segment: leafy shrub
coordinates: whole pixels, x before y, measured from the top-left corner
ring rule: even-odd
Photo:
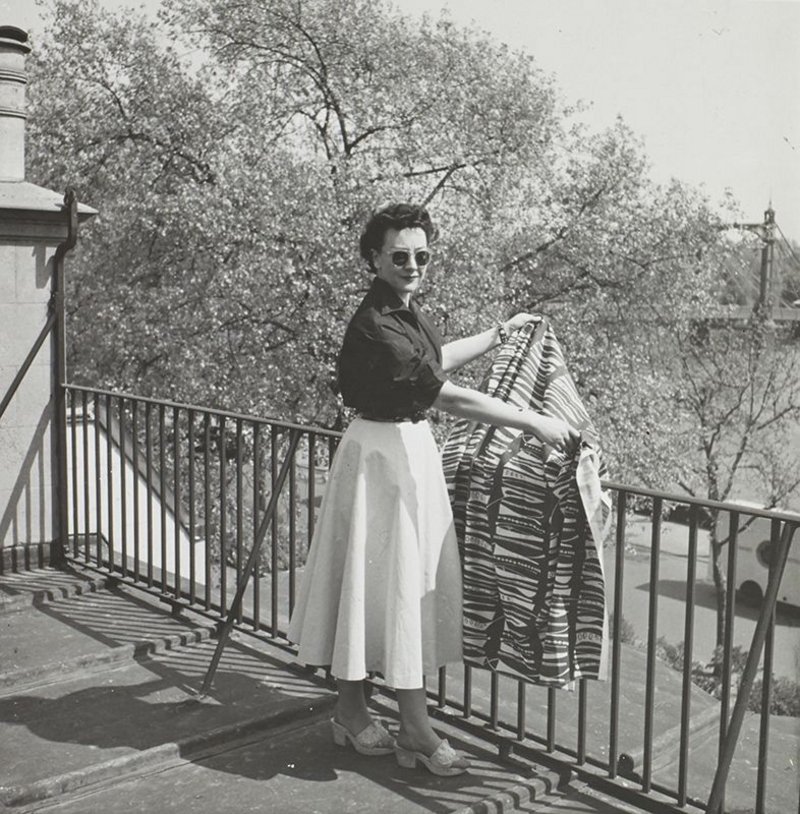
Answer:
[[[786,677],[778,677],[772,676],[769,714],[785,716],[800,717],[800,682]],[[720,698],[722,693],[723,657],[723,647],[716,647],[708,663],[692,662],[692,680],[694,684],[716,698]],[[683,671],[684,661],[684,642],[674,645],[660,637],[657,642],[657,657],[678,671]],[[732,649],[731,658],[731,669],[733,689],[737,690],[749,651],[737,646]],[[754,682],[748,701],[748,709],[760,714],[763,686],[763,679],[758,679]]]

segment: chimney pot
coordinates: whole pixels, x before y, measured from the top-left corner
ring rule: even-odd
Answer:
[[[0,26],[0,179],[24,181],[25,171],[25,128],[26,114],[25,91],[26,80],[25,65],[25,56],[30,50],[27,32],[14,26]]]

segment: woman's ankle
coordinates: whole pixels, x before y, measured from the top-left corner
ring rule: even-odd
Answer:
[[[428,756],[437,748],[441,740],[438,734],[434,731],[429,722],[422,724],[404,723],[401,721],[397,736],[397,742],[400,747],[410,751],[418,751],[422,752]]]

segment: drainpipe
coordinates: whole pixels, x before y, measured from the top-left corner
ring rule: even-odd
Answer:
[[[56,247],[51,300],[55,318],[55,328],[53,354],[55,385],[55,416],[56,454],[54,462],[57,510],[58,545],[53,548],[52,555],[55,564],[63,562],[68,545],[67,431],[66,387],[67,383],[66,350],[65,280],[64,269],[65,255],[76,245],[78,233],[78,201],[74,189],[68,188],[65,193],[64,204],[67,214],[67,238]]]

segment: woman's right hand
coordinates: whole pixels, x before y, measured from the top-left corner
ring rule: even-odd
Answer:
[[[580,442],[581,436],[579,431],[566,422],[560,419],[530,411],[530,432],[536,436],[542,443],[550,446],[557,450],[570,454],[575,450]]]

